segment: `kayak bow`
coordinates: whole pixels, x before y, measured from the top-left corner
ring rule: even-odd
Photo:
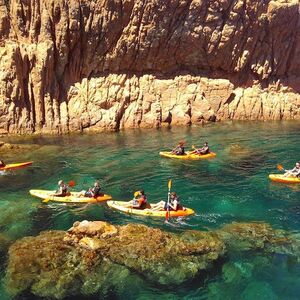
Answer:
[[[3,167],[0,167],[0,171],[12,170],[22,168],[27,166],[32,165],[33,162],[31,160],[30,162],[16,163],[12,164],[8,164]]]

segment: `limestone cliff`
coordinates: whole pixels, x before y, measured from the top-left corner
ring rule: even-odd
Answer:
[[[185,124],[226,119],[300,119],[300,57],[300,6],[297,0],[93,0],[0,0],[0,132],[67,132],[89,128],[94,130],[160,126],[164,123],[171,124]]]

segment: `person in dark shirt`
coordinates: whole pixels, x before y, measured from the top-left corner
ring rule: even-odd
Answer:
[[[184,145],[185,143],[184,141],[180,141],[176,147],[172,150],[172,154],[180,155],[184,155],[185,153]]]
[[[201,155],[209,154],[210,152],[209,145],[208,147],[208,142],[205,142],[203,147],[198,149],[195,149],[192,153],[198,154]]]
[[[62,181],[64,180],[59,180],[58,183],[58,188],[53,196],[64,197],[68,195],[69,194],[68,185],[67,185]]]
[[[94,184],[94,186],[84,193],[84,196],[87,197],[92,197],[97,198],[97,197],[102,195],[101,191],[101,187],[99,182],[97,180]]]
[[[155,204],[151,205],[151,210],[159,211],[163,211],[163,210],[167,211],[167,210],[171,211],[175,211],[183,209],[184,211],[185,209],[180,203],[179,198],[176,193],[177,192],[171,192],[170,195],[170,200],[169,204],[167,201],[161,201]]]

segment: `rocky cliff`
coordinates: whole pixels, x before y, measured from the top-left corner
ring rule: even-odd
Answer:
[[[0,131],[5,132],[67,132],[89,128],[95,130],[135,127],[158,127],[164,124],[186,124],[227,119],[300,119],[300,57],[300,24],[299,17],[300,6],[298,0],[95,0],[0,0]]]

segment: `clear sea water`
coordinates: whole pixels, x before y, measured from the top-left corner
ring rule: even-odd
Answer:
[[[126,224],[130,222],[137,222],[175,232],[192,229],[199,230],[214,230],[234,221],[241,222],[257,221],[270,223],[274,228],[286,230],[294,234],[300,233],[300,185],[288,185],[271,183],[267,174],[280,172],[275,167],[279,163],[288,168],[292,168],[296,161],[300,159],[300,122],[230,122],[212,124],[202,127],[121,131],[117,133],[109,133],[57,136],[8,137],[3,139],[7,142],[32,145],[31,151],[14,152],[3,155],[5,162],[35,161],[32,167],[0,175],[0,224],[1,232],[14,239],[29,235],[36,235],[41,231],[52,229],[67,230],[77,220],[103,220],[116,224]],[[84,299],[275,299],[300,299],[300,263],[286,256],[267,255],[244,252],[246,253],[229,255],[225,266],[218,267],[204,278],[196,278],[179,286],[165,287],[153,285],[134,274],[124,282],[122,281],[114,291],[104,291],[93,298],[89,297]],[[161,220],[130,217],[111,210],[104,204],[99,205],[73,206],[52,203],[42,204],[39,199],[31,197],[28,192],[31,188],[54,189],[59,179],[76,181],[76,190],[86,189],[96,180],[100,180],[106,193],[111,194],[115,200],[131,200],[134,191],[144,188],[150,202],[155,202],[167,198],[167,183],[170,177],[173,181],[173,188],[179,195],[184,205],[195,209],[196,215],[181,221],[174,220],[170,225]],[[160,150],[172,148],[180,140],[186,140],[186,148],[193,144],[200,146],[207,140],[212,150],[217,153],[216,159],[199,161],[185,161],[162,158],[157,154]],[[0,261],[3,277],[6,261],[6,253],[2,253]],[[9,299],[2,287],[0,293],[0,299]],[[39,299],[27,294],[18,299]]]

